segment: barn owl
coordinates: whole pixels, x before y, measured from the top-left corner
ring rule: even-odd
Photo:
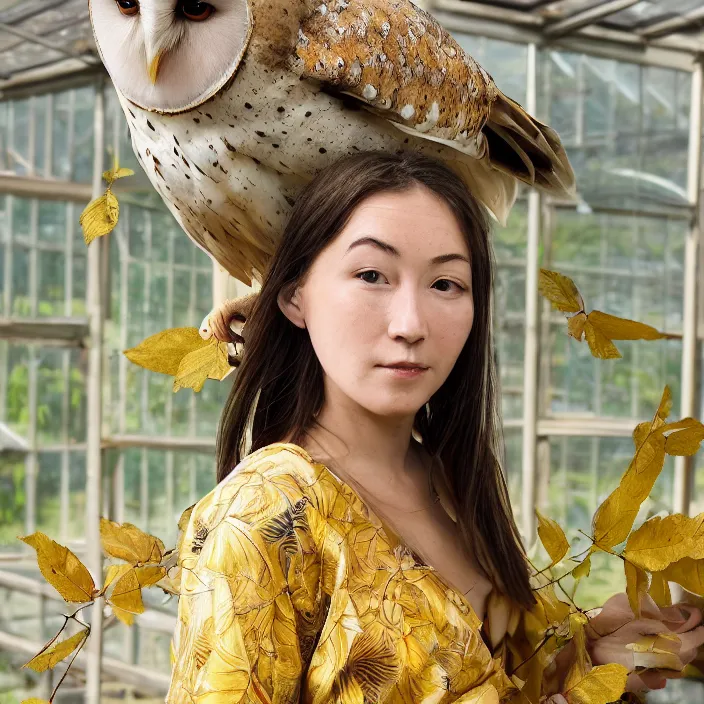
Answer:
[[[429,14],[405,0],[213,0],[90,0],[91,21],[101,57],[115,86],[131,132],[133,149],[149,178],[187,234],[233,276],[248,285],[260,282],[298,192],[317,172],[339,158],[361,150],[414,150],[442,159],[462,177],[472,192],[499,221],[504,221],[516,195],[518,180],[562,197],[574,194],[574,175],[557,133],[533,118],[498,89],[492,79]]]

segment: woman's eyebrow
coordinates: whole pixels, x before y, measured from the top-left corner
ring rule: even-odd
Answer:
[[[363,245],[371,245],[395,257],[401,257],[400,253],[395,247],[374,237],[368,236],[356,240],[350,244],[345,254],[349,253],[354,248]],[[470,263],[467,257],[458,253],[449,253],[436,256],[430,260],[431,264],[437,264],[455,260],[461,260]]]

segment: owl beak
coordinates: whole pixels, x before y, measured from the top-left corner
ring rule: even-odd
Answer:
[[[158,52],[151,60],[148,65],[148,72],[149,78],[152,84],[156,84],[160,64],[163,52]]]

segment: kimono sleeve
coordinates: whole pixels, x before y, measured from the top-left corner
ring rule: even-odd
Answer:
[[[301,656],[299,628],[284,569],[277,559],[271,559],[271,549],[261,531],[229,514],[208,532],[200,523],[197,506],[190,520],[179,558],[181,572],[177,623],[172,641],[172,674],[166,704],[194,703],[211,704],[246,702],[298,702],[304,667]]]

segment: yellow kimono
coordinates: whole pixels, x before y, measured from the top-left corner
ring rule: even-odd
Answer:
[[[389,532],[352,489],[295,443],[273,443],[245,457],[233,472],[193,507],[179,543],[178,563],[181,568],[178,621],[172,642],[172,677],[166,704],[287,703],[318,704],[447,704],[497,704],[511,699],[518,691],[502,667],[503,658],[493,653],[482,636],[482,623],[461,593],[447,587],[432,568],[417,564],[411,552]]]

